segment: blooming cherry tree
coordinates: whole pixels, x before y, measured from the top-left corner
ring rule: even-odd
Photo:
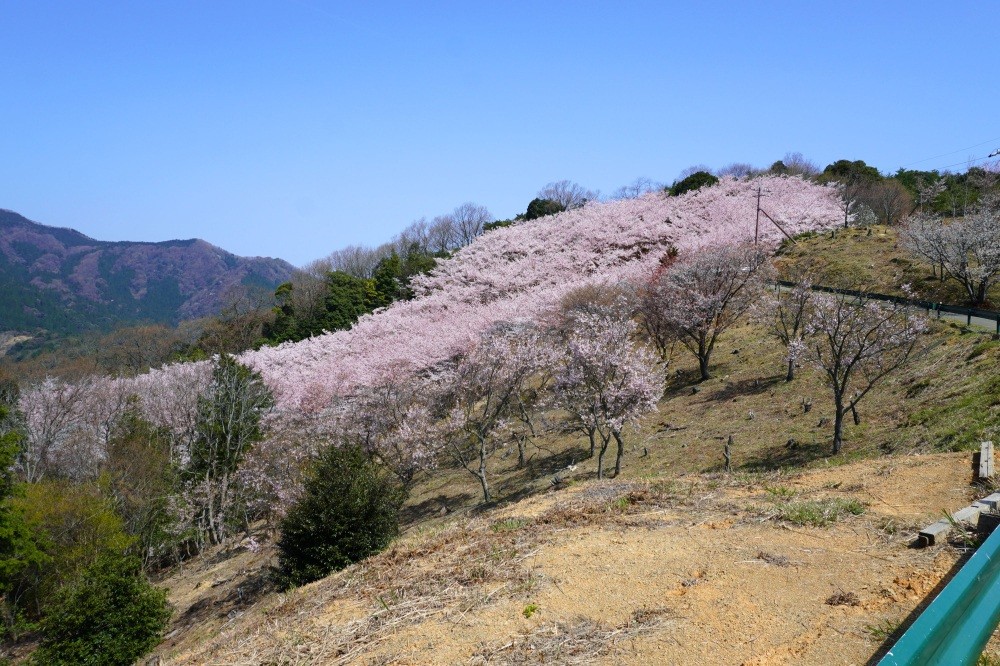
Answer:
[[[522,323],[511,323],[497,326],[485,333],[476,347],[458,363],[451,377],[448,400],[450,407],[445,426],[446,452],[478,480],[482,489],[484,503],[491,500],[491,489],[489,484],[488,461],[493,454],[504,447],[507,441],[503,434],[509,420],[521,406],[519,401],[533,375],[543,366],[544,348],[538,341],[538,333],[533,326]]]
[[[614,306],[596,306],[571,313],[563,354],[554,382],[558,405],[567,411],[577,425],[589,435],[592,453],[599,439],[597,478],[604,478],[604,458],[612,438],[617,442],[617,452],[614,474],[619,475],[624,451],[623,430],[643,413],[654,410],[663,392],[663,377],[656,367],[656,356],[646,348],[635,344],[637,327],[624,303]]]
[[[760,246],[748,244],[719,244],[685,256],[674,264],[656,273],[644,293],[642,310],[648,320],[647,329],[656,329],[676,339],[697,358],[702,380],[710,379],[709,362],[719,336],[745,314],[762,291],[764,278],[769,272],[768,255]]]
[[[843,441],[843,421],[847,411],[855,411],[858,403],[880,382],[907,362],[916,347],[919,334],[926,329],[926,319],[905,305],[881,302],[848,296],[817,293],[813,295],[813,311],[806,330],[809,358],[825,374],[833,395],[835,408],[833,454],[840,453]]]
[[[1000,277],[1000,214],[996,207],[997,202],[986,201],[964,218],[945,225],[941,219],[922,214],[913,217],[903,235],[903,243],[912,253],[925,257],[934,265],[940,265],[943,277],[946,272],[961,284],[972,305],[983,304],[987,299],[989,290]]]
[[[786,381],[793,381],[796,363],[807,349],[803,338],[811,315],[811,305],[813,293],[811,280],[804,276],[789,290],[781,290],[762,301],[755,313],[757,321],[764,325],[769,334],[778,339],[786,347],[786,360],[787,364]]]

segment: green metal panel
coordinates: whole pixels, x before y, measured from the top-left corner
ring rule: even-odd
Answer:
[[[954,666],[975,665],[990,637],[1000,621],[1000,529],[996,529],[909,628],[880,662],[878,666]]]

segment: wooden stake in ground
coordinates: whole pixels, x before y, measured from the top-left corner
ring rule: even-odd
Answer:
[[[733,442],[733,437],[730,433],[727,442],[724,447],[725,471],[728,473],[732,472],[731,457],[731,449]]]

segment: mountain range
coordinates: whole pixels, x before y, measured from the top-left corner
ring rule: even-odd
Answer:
[[[70,334],[90,330],[105,330],[138,322],[171,323],[218,313],[236,288],[243,286],[271,290],[291,277],[294,267],[279,258],[240,257],[199,239],[156,242],[98,241],[72,229],[38,224],[14,212],[0,209],[0,331],[34,331],[39,329]]]

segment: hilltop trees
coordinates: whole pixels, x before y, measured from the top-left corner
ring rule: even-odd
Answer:
[[[718,178],[707,171],[697,171],[670,186],[669,191],[670,196],[679,196],[685,193],[703,188],[703,187],[715,185],[719,182]]]
[[[599,193],[587,189],[576,183],[566,180],[549,183],[538,192],[537,198],[557,203],[565,211],[583,206],[586,202],[595,200],[599,197]]]

